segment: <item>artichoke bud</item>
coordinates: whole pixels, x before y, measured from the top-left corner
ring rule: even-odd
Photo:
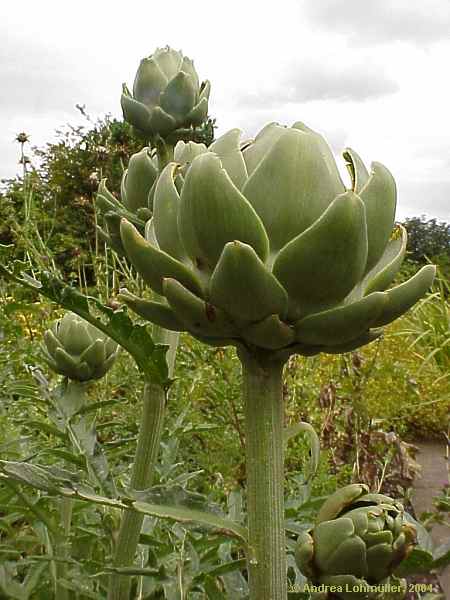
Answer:
[[[148,198],[150,190],[158,174],[158,170],[155,161],[152,159],[149,148],[143,148],[141,151],[131,156],[127,169],[123,174],[121,186],[121,198],[123,203],[127,210],[134,212],[141,208],[148,208]]]
[[[106,229],[99,229],[101,237],[120,255],[124,255],[124,251],[120,236],[120,220],[125,217],[135,224],[143,234],[146,221],[152,217],[150,205],[150,193],[157,179],[158,173],[156,162],[152,156],[150,149],[146,147],[139,152],[131,156],[128,166],[122,177],[121,186],[121,198],[120,202],[107,188],[106,181],[102,180],[99,186],[96,198],[96,206],[106,225]]]
[[[395,582],[394,571],[412,549],[416,542],[416,531],[414,526],[406,520],[403,506],[389,497],[379,494],[369,494],[366,486],[361,484],[353,484],[340,489],[330,496],[322,507],[317,518],[315,527],[308,533],[303,533],[298,537],[295,556],[298,567],[316,585],[341,586],[345,591],[336,593],[336,597],[344,600],[359,596],[348,594],[350,589],[367,590],[361,598],[378,598],[377,592],[371,592],[370,586],[380,586]]]
[[[321,136],[298,121],[290,129],[271,122],[252,140],[241,144],[239,130],[233,129],[221,136],[208,148],[201,144],[179,142],[175,148],[175,162],[166,166],[150,190],[152,215],[146,233],[126,215],[121,227],[122,244],[129,259],[153,291],[164,296],[167,302],[164,320],[184,324],[187,331],[206,343],[223,345],[223,340],[275,353],[284,358],[292,354],[342,353],[355,350],[379,337],[383,326],[395,320],[423,296],[433,281],[435,267],[427,265],[408,281],[389,289],[401,265],[406,249],[406,230],[394,226],[396,199],[395,182],[386,167],[376,162],[368,170],[356,152],[346,148],[344,155],[350,171],[350,190],[344,185],[331,150]],[[203,314],[205,310],[218,315],[223,326],[213,327]],[[165,295],[163,280],[173,281],[165,288],[169,295]]]
[[[150,140],[159,135],[163,140],[178,129],[187,129],[199,126],[206,120],[208,112],[208,103],[210,91],[210,84],[207,80],[200,85],[198,76],[193,62],[178,51],[166,47],[158,48],[150,57],[142,59],[136,74],[132,94],[124,84],[121,100],[124,118],[140,132]]]
[[[63,318],[58,320],[52,324],[51,328],[44,333],[43,357],[52,370],[72,380],[83,382],[102,378],[113,364],[118,354],[118,345],[95,327],[73,313],[66,313]]]

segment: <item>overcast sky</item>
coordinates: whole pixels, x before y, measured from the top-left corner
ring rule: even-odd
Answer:
[[[200,78],[213,81],[209,113],[217,119],[219,134],[233,127],[240,127],[246,136],[254,135],[266,122],[275,121],[288,125],[300,119],[323,134],[332,146],[338,160],[345,145],[356,149],[368,164],[374,160],[385,163],[395,175],[399,190],[398,218],[423,214],[450,222],[450,1],[446,0],[303,0],[206,2],[202,0],[138,1],[78,0],[74,2],[47,0],[2,3],[0,8],[1,76],[0,146],[2,159],[0,179],[17,174],[18,144],[13,142],[17,132],[26,131],[34,144],[41,145],[50,140],[57,126],[81,121],[75,103],[84,104],[92,116],[110,113],[119,117],[121,82],[132,83],[139,60],[159,46],[170,45],[194,59]]]

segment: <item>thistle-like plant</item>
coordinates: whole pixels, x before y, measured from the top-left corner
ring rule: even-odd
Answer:
[[[434,266],[426,266],[404,284],[388,289],[402,263],[406,246],[406,233],[402,227],[394,227],[396,192],[395,181],[386,167],[374,162],[370,173],[354,150],[347,149],[344,153],[352,184],[345,187],[325,139],[299,122],[289,129],[272,123],[264,128],[253,141],[240,145],[238,129],[228,132],[206,150],[200,148],[190,164],[167,163],[156,183],[153,198],[153,218],[147,223],[144,237],[127,219],[121,222],[121,240],[128,258],[151,289],[165,301],[146,300],[126,292],[121,297],[139,316],[168,329],[188,332],[211,345],[236,345],[243,367],[243,391],[245,403],[249,544],[252,551],[248,564],[251,600],[284,600],[287,594],[283,499],[283,423],[282,372],[285,361],[292,354],[312,355],[322,352],[338,353],[355,349],[380,336],[381,328],[403,314],[425,293],[434,278]]]

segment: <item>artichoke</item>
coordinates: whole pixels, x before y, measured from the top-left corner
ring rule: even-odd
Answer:
[[[118,354],[118,345],[95,327],[91,325],[73,313],[66,313],[63,318],[54,322],[51,327],[44,335],[43,356],[52,370],[72,380],[82,382],[102,378],[113,364]]]
[[[368,494],[368,487],[362,484],[353,484],[340,489],[328,498],[318,515],[315,526],[311,533],[303,533],[298,538],[295,556],[299,569],[318,587],[322,586],[325,592],[335,586],[334,592],[335,596],[344,600],[392,597],[386,592],[398,592],[398,597],[403,597],[403,582],[393,576],[394,570],[410,552],[416,543],[416,531],[414,526],[406,520],[403,505],[382,494]]]
[[[348,148],[343,154],[352,180],[348,190],[342,181],[332,154],[324,139],[300,122],[288,128],[272,123],[265,127],[253,141],[240,145],[239,130],[230,130],[207,149],[194,147],[195,155],[189,165],[167,164],[154,187],[153,218],[147,223],[144,237],[126,218],[121,223],[121,240],[128,258],[152,290],[165,298],[167,302],[145,300],[126,292],[121,296],[130,308],[149,321],[175,331],[185,330],[211,345],[243,344],[249,348],[308,355],[350,351],[370,342],[381,334],[381,328],[407,311],[429,288],[434,278],[435,266],[427,265],[405,283],[386,291],[399,269],[406,251],[406,230],[401,226],[394,226],[396,187],[391,173],[381,163],[373,163],[370,174],[357,153]]]
[[[120,224],[121,218],[125,217],[137,227],[143,233],[145,224],[151,216],[151,193],[158,174],[157,164],[149,148],[145,147],[139,152],[133,155],[130,159],[128,166],[123,175],[121,183],[121,202],[106,188],[106,179],[101,181],[96,198],[96,207],[106,223],[106,231],[98,226],[99,234],[105,242],[120,255],[124,254],[120,233]]]
[[[198,76],[192,60],[186,57],[180,52],[167,47],[157,49],[151,56],[142,60],[138,69],[133,86],[133,95],[124,84],[121,100],[124,118],[150,140],[157,135],[165,138],[171,133],[178,129],[195,127],[201,125],[206,119],[208,112],[208,102],[210,91],[210,84],[207,80],[200,85]]]

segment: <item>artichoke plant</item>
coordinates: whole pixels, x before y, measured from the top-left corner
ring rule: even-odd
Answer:
[[[152,218],[147,222],[144,235],[125,218],[121,224],[121,240],[128,258],[150,288],[163,300],[149,300],[124,291],[121,296],[130,308],[145,319],[169,330],[186,331],[212,346],[235,345],[242,363],[246,443],[248,534],[252,555],[248,561],[250,600],[285,600],[287,595],[283,497],[284,470],[282,370],[290,354],[314,355],[321,352],[338,353],[353,350],[380,336],[382,327],[400,316],[425,294],[434,279],[435,267],[427,266],[406,282],[389,289],[406,253],[406,230],[395,225],[396,187],[390,171],[380,163],[373,163],[369,172],[356,152],[348,148],[344,154],[351,181],[349,188],[343,183],[332,154],[324,139],[300,122],[287,129],[273,122],[264,128],[253,141],[241,143],[239,130],[231,130],[208,147],[179,147],[179,156],[190,153],[188,163],[168,162],[154,185]],[[396,523],[391,510],[386,513],[386,524]],[[385,507],[376,508],[381,522]],[[402,540],[394,529],[396,544]]]
[[[128,258],[150,288],[163,300],[149,300],[124,291],[121,297],[140,317],[168,329],[188,332],[210,345],[236,345],[242,365],[246,447],[249,546],[253,553],[248,562],[250,600],[284,600],[287,596],[283,498],[284,469],[282,372],[285,361],[292,354],[340,353],[355,349],[380,336],[383,327],[407,311],[430,287],[436,270],[428,265],[406,282],[388,290],[401,265],[406,250],[406,230],[394,224],[397,190],[391,173],[381,163],[373,163],[370,173],[356,152],[349,148],[343,153],[352,183],[345,187],[332,154],[324,139],[300,122],[287,129],[273,122],[264,128],[253,141],[241,143],[239,130],[231,130],[208,147],[179,147],[179,155],[190,152],[188,163],[169,162],[161,172],[153,189],[153,217],[147,222],[144,236],[125,218],[121,224],[121,240]],[[385,520],[391,524],[391,512]]]
[[[125,84],[121,99],[124,118],[150,140],[158,135],[162,138],[166,138],[170,134],[179,129],[188,129],[201,125],[206,119],[208,112],[208,102],[210,91],[210,82],[206,81],[200,84],[198,76],[192,60],[185,56],[180,52],[167,47],[159,48],[149,57],[142,60],[135,77],[132,95]]]
[[[328,498],[319,513],[314,527],[311,533],[304,533],[299,536],[296,549],[296,560],[299,568],[317,587],[325,590],[324,598],[328,597],[327,590],[334,589],[334,596],[343,600],[370,599],[390,597],[388,591],[399,591],[398,597],[403,597],[404,584],[392,575],[396,568],[414,547],[416,539],[415,527],[406,520],[403,506],[389,497],[381,494],[368,493],[368,487],[362,484],[353,484],[340,489]]]
[[[387,290],[399,269],[406,250],[406,232],[402,226],[394,226],[396,187],[391,173],[381,163],[373,163],[370,174],[355,151],[348,149],[343,153],[351,176],[351,186],[347,189],[341,178],[330,149],[322,137],[301,123],[296,123],[289,129],[273,123],[265,127],[250,144],[239,145],[239,130],[232,130],[217,140],[210,148],[194,147],[195,155],[187,169],[174,162],[165,167],[154,187],[152,219],[147,223],[145,236],[128,220],[122,220],[121,239],[127,256],[152,290],[166,299],[165,303],[146,301],[127,294],[122,296],[132,309],[150,321],[172,330],[186,330],[201,340],[214,345],[233,344],[265,350],[310,355],[322,352],[342,352],[358,348],[379,336],[382,327],[403,314],[427,291],[434,277],[434,266],[426,266],[407,282]]]
[[[54,322],[44,335],[43,356],[51,369],[73,381],[84,382],[97,379],[103,377],[113,364],[118,354],[118,345],[96,328],[73,313],[65,313],[63,318]]]

